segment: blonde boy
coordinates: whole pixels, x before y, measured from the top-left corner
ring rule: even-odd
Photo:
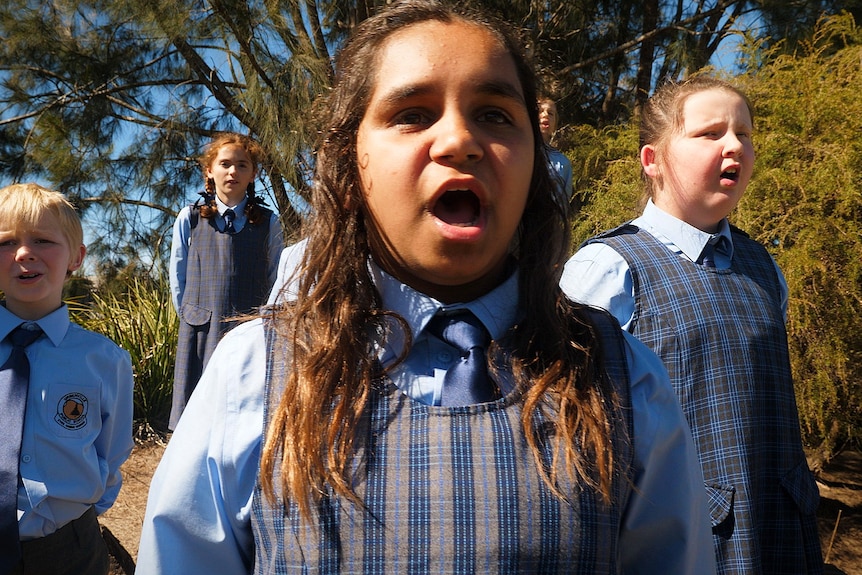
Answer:
[[[17,540],[14,518],[8,509],[0,509],[0,573],[107,574],[110,561],[95,518],[113,505],[121,485],[120,467],[132,450],[133,379],[129,354],[104,337],[72,323],[61,296],[65,280],[81,266],[86,250],[80,221],[73,207],[61,194],[34,184],[17,184],[0,189],[0,288],[6,298],[0,303],[0,364],[5,364],[13,353],[12,332],[22,327],[37,337],[25,348],[30,371],[23,408],[8,399],[6,364],[0,371],[0,401],[3,407],[4,441],[14,449],[20,443],[16,472],[14,454],[0,459],[0,473],[14,481],[6,492],[13,491],[17,474]]]

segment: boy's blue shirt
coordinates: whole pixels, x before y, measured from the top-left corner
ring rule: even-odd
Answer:
[[[44,537],[80,516],[92,505],[99,514],[110,508],[119,493],[122,481],[119,469],[132,450],[133,378],[129,354],[106,337],[84,329],[70,321],[67,306],[63,306],[36,321],[45,334],[27,348],[31,372],[21,450],[20,470],[21,478],[18,494],[19,533],[22,540]],[[24,321],[0,304],[0,340],[10,332]],[[9,342],[0,341],[0,364],[12,353]]]

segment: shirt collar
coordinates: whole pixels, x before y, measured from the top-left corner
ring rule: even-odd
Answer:
[[[59,345],[65,336],[69,328],[70,322],[67,305],[63,304],[58,309],[39,319],[34,321],[43,331],[55,346]],[[22,323],[27,321],[20,318],[6,308],[4,301],[4,305],[0,306],[0,340],[4,339],[12,330]]]
[[[217,207],[219,214],[223,216],[224,212],[228,209],[232,209],[235,213],[237,217],[244,213],[244,208],[248,200],[248,195],[244,196],[240,202],[234,206],[229,206],[220,200],[216,194],[215,198]]]
[[[666,239],[680,250],[690,261],[697,261],[707,243],[716,243],[720,236],[726,240],[723,251],[731,260],[733,255],[733,245],[728,219],[724,218],[719,222],[718,231],[712,234],[703,231],[669,214],[657,207],[650,198],[641,217],[634,222],[650,232],[654,237]]]
[[[384,271],[370,259],[369,268],[374,282],[380,294],[383,307],[401,316],[407,323],[414,341],[437,312],[464,309],[471,311],[486,326],[493,340],[499,339],[512,327],[518,318],[519,275],[517,269],[504,281],[491,291],[472,301],[452,304],[445,304],[406,285]],[[386,356],[393,350],[403,349],[404,342],[399,329],[393,329],[389,337]]]

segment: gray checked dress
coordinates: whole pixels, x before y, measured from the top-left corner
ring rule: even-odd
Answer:
[[[819,500],[818,489],[808,468],[802,445],[777,274],[767,251],[738,229],[732,228],[733,257],[730,269],[707,268],[674,255],[649,233],[629,224],[593,239],[616,250],[630,266],[635,298],[635,310],[629,331],[655,351],[664,362],[695,439],[709,497],[719,574],[746,574],[753,575],[822,573],[823,568],[815,515]]]

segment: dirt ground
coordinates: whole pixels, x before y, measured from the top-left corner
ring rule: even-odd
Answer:
[[[817,469],[817,477],[821,495],[821,501],[818,517],[824,557],[828,565],[826,575],[862,575],[862,451],[844,451],[825,464],[812,464],[812,469]],[[123,468],[124,484],[118,500],[112,508],[100,518],[104,536],[113,555],[111,575],[129,575],[134,573],[134,562],[137,556],[139,538],[150,480],[164,450],[164,443],[151,441],[137,446]]]

